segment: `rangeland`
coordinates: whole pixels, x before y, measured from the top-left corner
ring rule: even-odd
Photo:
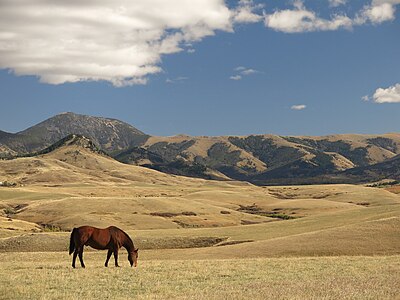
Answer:
[[[129,267],[128,261],[121,261],[121,268],[103,266],[104,255],[97,253],[86,254],[87,269],[73,269],[65,262],[69,260],[68,254],[58,252],[33,253],[0,253],[1,261],[0,291],[2,299],[189,299],[342,299],[396,299],[400,293],[399,280],[397,275],[400,271],[400,256],[348,257],[344,256],[332,257],[264,258],[215,260],[180,260],[177,256],[172,260],[164,260],[146,259],[146,252],[138,268],[134,269]]]
[[[0,162],[0,178],[17,186],[0,188],[0,254],[2,263],[0,269],[1,297],[26,299],[67,298],[127,298],[136,296],[142,298],[257,298],[276,297],[294,299],[314,298],[337,299],[394,299],[400,292],[400,195],[384,189],[359,185],[325,185],[260,187],[241,182],[229,181],[214,181],[169,175],[140,167],[125,165],[79,145],[66,145],[44,155]],[[69,232],[74,226],[87,224],[100,227],[115,225],[127,231],[140,249],[138,270],[130,268],[124,252],[120,257],[122,268],[103,268],[106,252],[85,252],[87,269],[72,270],[67,251]]]

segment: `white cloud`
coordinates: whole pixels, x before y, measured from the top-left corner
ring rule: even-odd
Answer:
[[[371,4],[366,6],[355,15],[354,20],[343,14],[333,14],[330,19],[324,19],[319,17],[316,12],[306,9],[302,1],[296,0],[293,5],[293,9],[278,10],[271,14],[265,14],[264,22],[265,26],[274,29],[274,30],[289,33],[293,33],[317,31],[331,31],[341,29],[350,29],[356,25],[362,25],[368,22],[375,24],[377,24],[392,20],[395,18],[395,5],[400,4],[400,0],[373,0]],[[331,0],[330,4],[335,7],[345,1],[338,0]]]
[[[243,75],[249,75],[253,74],[258,73],[258,71],[253,69],[246,69],[241,72]]]
[[[374,24],[378,24],[387,21],[394,20],[395,16],[395,8],[394,4],[386,2],[381,3],[376,3],[369,6],[365,6],[357,15],[354,21],[355,24],[361,25],[369,21]]]
[[[240,80],[244,77],[242,76],[247,76],[258,73],[260,72],[254,69],[248,68],[247,68],[243,66],[239,66],[233,69],[240,74],[232,75],[230,78],[230,79],[235,80]]]
[[[234,70],[242,74],[243,75],[249,75],[257,73],[258,73],[260,72],[256,70],[251,68],[247,68],[243,66],[239,66],[235,68],[234,69]]]
[[[235,24],[242,23],[252,23],[264,21],[265,26],[278,31],[294,33],[298,32],[346,29],[369,22],[375,24],[395,19],[395,5],[400,4],[400,0],[372,0],[371,4],[364,7],[353,20],[343,14],[337,14],[328,19],[320,18],[317,13],[306,8],[302,1],[296,0],[292,9],[278,10],[270,14],[261,11],[265,5],[255,3],[251,0],[238,0],[236,7],[228,8],[225,0],[71,0],[65,1],[43,0],[0,0],[0,69],[9,69],[17,75],[31,75],[38,76],[41,82],[56,84],[70,82],[106,80],[117,86],[137,84],[146,84],[149,75],[161,72],[161,56],[184,51],[193,53],[192,43],[214,34],[219,30],[232,32]],[[242,76],[251,74],[251,69],[237,70]],[[345,0],[329,0],[333,6]]]
[[[192,48],[188,49],[187,52],[191,54],[194,53],[195,53],[196,50]]]
[[[242,71],[246,69],[247,68],[243,66],[239,66],[234,69],[236,71]]]
[[[399,83],[384,89],[386,88],[378,88],[375,92],[373,96],[374,102],[379,103],[400,103],[400,83]]]
[[[337,7],[343,5],[345,5],[347,1],[348,0],[329,0],[329,6],[333,7]]]
[[[242,76],[240,75],[234,75],[229,77],[231,78],[229,79],[237,81],[242,79]]]
[[[22,0],[0,0],[0,68],[8,68],[18,75],[35,75],[40,77],[40,81],[53,84],[91,80],[107,80],[118,86],[147,83],[147,75],[161,72],[160,61],[163,54],[175,53],[182,50],[181,44],[193,42],[214,34],[216,30],[232,31],[232,12],[222,0],[97,0],[73,0],[65,1],[43,0],[38,1]]]
[[[188,77],[180,76],[181,77],[177,77],[172,79],[168,78],[166,79],[166,83],[177,83],[182,82],[189,79]]]
[[[263,16],[256,13],[255,11],[260,9],[264,6],[260,4],[254,4],[252,0],[240,0],[239,3],[238,7],[235,9],[233,18],[235,23],[256,23],[262,20]]]
[[[349,28],[353,25],[351,19],[344,15],[334,15],[331,20],[319,18],[315,12],[306,9],[301,1],[294,1],[294,9],[289,9],[277,11],[269,15],[265,15],[265,19],[264,22],[265,26],[273,29],[279,31],[290,33],[313,31],[336,30],[340,28]]]
[[[370,101],[370,96],[368,95],[364,95],[366,96],[361,97],[362,100],[366,102]]]
[[[373,0],[370,6],[366,6],[358,17],[367,21],[369,21],[375,24],[378,24],[386,21],[390,21],[395,19],[395,14],[396,8],[395,6],[400,4],[400,0]]]
[[[291,106],[291,109],[294,110],[304,110],[307,106],[303,104],[299,104],[301,105],[295,105]]]

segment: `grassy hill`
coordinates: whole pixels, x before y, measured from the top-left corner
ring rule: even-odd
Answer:
[[[4,299],[55,298],[86,298],[101,297],[121,299],[134,297],[139,299],[160,298],[166,299],[195,298],[264,299],[270,297],[290,299],[363,299],[367,298],[395,299],[399,293],[400,247],[400,196],[397,185],[378,187],[345,184],[325,185],[276,186],[263,187],[240,181],[207,180],[167,174],[147,168],[120,163],[104,153],[90,140],[82,136],[72,135],[44,151],[32,156],[0,161],[0,181],[11,183],[0,187],[0,260],[0,292]],[[73,227],[87,224],[102,227],[115,225],[127,231],[140,251],[138,269],[129,268],[124,250],[119,257],[122,268],[104,267],[105,251],[85,250],[86,269],[72,269],[67,251],[70,231]],[[197,147],[198,154],[208,148]]]
[[[350,185],[330,185],[261,187],[239,181],[221,181],[198,179],[166,174],[151,169],[123,164],[96,150],[88,139],[74,136],[46,154],[0,162],[0,180],[16,183],[16,187],[0,187],[0,201],[2,212],[0,235],[6,239],[0,240],[0,249],[14,249],[24,250],[23,245],[34,245],[38,235],[28,235],[34,232],[44,232],[40,239],[52,244],[51,249],[63,250],[69,236],[61,231],[68,231],[75,226],[87,224],[103,227],[113,224],[126,229],[137,238],[142,248],[192,248],[197,246],[226,245],[190,255],[222,257],[228,255],[249,257],[262,256],[278,256],[284,253],[326,255],[330,253],[349,254],[398,253],[398,223],[400,215],[400,199],[398,195],[379,188]],[[346,236],[346,243],[336,245],[330,236]],[[352,250],[351,237],[356,237],[360,244]],[[226,254],[225,246],[243,250]],[[303,248],[296,248],[301,242],[305,243]]]
[[[55,116],[21,132],[14,134],[0,132],[0,158],[39,152],[71,134],[86,136],[103,151],[123,163],[141,166],[172,174],[208,179],[227,180],[231,179],[251,182],[260,185],[335,183],[348,183],[374,181],[382,179],[395,179],[397,172],[390,173],[394,168],[384,167],[392,163],[391,159],[400,154],[400,133],[395,133],[380,135],[360,135],[352,134],[315,137],[305,136],[253,135],[245,136],[224,136],[216,137],[179,135],[170,137],[150,136],[119,120],[65,113]],[[367,168],[373,165],[374,171],[365,171],[370,175],[366,176],[359,168]],[[377,170],[380,166],[385,170]],[[379,164],[387,161],[387,164]]]
[[[367,167],[391,159],[400,153],[400,134],[389,134],[381,136],[365,135],[338,135],[322,137],[283,137],[271,135],[265,135],[238,137],[191,137],[182,135],[174,137],[151,137],[139,148],[131,148],[114,157],[123,162],[149,167],[171,173],[207,178],[205,170],[210,169],[216,170],[230,178],[249,181],[260,185],[271,184],[296,184],[326,182],[336,182],[329,176],[325,177],[325,181],[318,181],[320,176],[335,174],[358,167]],[[194,168],[196,172],[190,171],[190,167]],[[372,181],[377,178],[369,177]]]

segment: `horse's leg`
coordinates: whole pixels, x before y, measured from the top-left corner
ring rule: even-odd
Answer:
[[[115,265],[117,267],[119,267],[118,262],[118,248],[115,248],[114,251]]]
[[[82,247],[79,249],[79,257],[82,268],[85,268],[85,265],[83,261],[83,250],[84,246],[80,246]]]
[[[75,267],[76,258],[78,254],[78,250],[76,247],[75,250],[73,254],[72,267],[75,268]]]
[[[105,263],[105,267],[108,267],[108,263],[111,256],[113,252],[113,250],[111,249],[109,249],[107,255],[107,257]]]

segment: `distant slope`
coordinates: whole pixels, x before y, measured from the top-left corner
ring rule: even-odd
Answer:
[[[3,131],[0,130],[0,139],[10,137],[14,135],[11,133],[10,133]]]
[[[143,146],[129,149],[115,158],[123,162],[145,166],[161,170],[166,172],[207,178],[201,171],[201,166],[219,171],[229,177],[238,180],[246,180],[258,184],[287,184],[329,182],[332,174],[359,167],[365,167],[391,159],[400,153],[400,134],[387,134],[382,136],[372,135],[337,135],[322,137],[284,137],[272,135],[255,135],[240,137],[192,137],[183,135],[172,137],[150,137]],[[185,171],[195,166],[200,171],[195,174]],[[324,181],[319,181],[318,176],[324,176],[328,175]],[[176,169],[180,169],[181,173],[177,173]]]
[[[10,135],[0,135],[0,143],[19,153],[27,153],[39,151],[47,147],[70,134],[76,134],[85,136],[91,139],[96,144],[106,151],[115,151],[142,144],[149,137],[142,132],[128,124],[118,120],[105,118],[82,115],[71,113],[62,113],[44,121],[19,133]]]
[[[72,135],[68,138],[50,147],[51,151],[35,156],[0,161],[0,180],[17,184],[14,188],[1,187],[0,217],[9,217],[46,226],[54,226],[69,230],[77,225],[91,224],[102,227],[112,224],[119,226],[134,226],[141,229],[162,228],[209,227],[239,225],[243,222],[258,223],[276,221],[276,219],[264,216],[251,215],[235,209],[221,214],[222,207],[207,203],[200,203],[194,199],[183,197],[200,190],[218,193],[221,190],[240,192],[245,189],[247,196],[253,195],[252,199],[271,197],[261,192],[261,188],[255,187],[246,183],[213,181],[171,175],[142,167],[123,164],[97,150],[91,141],[81,136]]]
[[[386,179],[400,180],[400,155],[397,156],[379,163],[373,165],[355,168],[347,170],[341,174],[350,179],[354,178],[359,179],[365,179],[361,181],[377,181],[381,180]]]
[[[396,164],[399,160],[389,161],[400,154],[400,133],[395,133],[380,135],[367,135],[347,134],[323,136],[286,136],[270,135],[224,136],[216,137],[180,135],[169,137],[149,136],[128,124],[117,120],[69,113],[63,113],[16,134],[0,132],[0,158],[20,154],[37,153],[71,134],[86,136],[101,150],[123,163],[147,167],[167,173],[208,179],[235,180],[247,181],[260,185],[320,183],[339,182],[363,182],[377,178],[397,176],[389,173],[396,169],[378,164],[387,161],[389,165]],[[380,176],[367,176],[357,168],[366,168],[375,165],[374,171],[368,171]],[[353,169],[355,171],[344,174],[344,171]],[[380,175],[379,167],[385,168]]]

